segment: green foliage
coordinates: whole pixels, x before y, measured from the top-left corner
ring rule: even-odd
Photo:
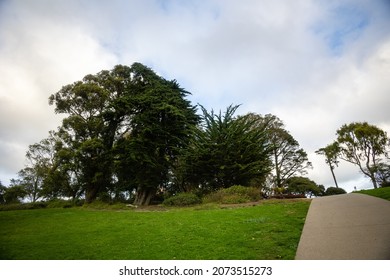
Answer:
[[[309,206],[309,201],[300,202],[268,202],[257,206],[227,209],[193,210],[188,208],[157,212],[149,212],[106,210],[102,211],[87,208],[49,209],[0,212],[0,259],[13,260],[21,259],[26,260],[132,260],[229,260],[294,259],[296,250]]]
[[[47,208],[70,208],[75,206],[75,203],[71,201],[67,200],[57,199],[53,199],[55,200],[48,201],[47,204]]]
[[[11,182],[11,186],[7,187],[8,188],[3,188],[3,193],[2,195],[3,199],[3,203],[8,204],[19,204],[24,197],[26,197],[27,193],[23,185],[20,184],[20,182],[13,179]]]
[[[260,199],[260,192],[258,188],[252,187],[247,187],[236,185],[229,188],[223,189],[218,190],[209,194],[204,197],[203,201],[207,203],[223,203],[230,204],[243,203],[257,201]]]
[[[287,180],[287,192],[291,194],[297,194],[309,196],[322,196],[323,192],[315,182],[305,177],[292,177]]]
[[[216,190],[220,188],[227,188],[237,184],[248,185],[252,180],[256,178],[263,182],[271,167],[265,134],[263,129],[255,127],[252,119],[247,116],[237,117],[233,115],[239,106],[229,106],[224,114],[220,113],[216,115],[212,110],[210,114],[206,109],[202,107],[203,113],[203,121],[201,127],[196,131],[196,135],[181,161],[184,166],[184,181],[190,182],[195,186],[200,186],[205,192]]]
[[[329,165],[336,187],[338,187],[338,185],[334,171],[335,167],[338,166],[339,161],[338,156],[340,152],[340,148],[338,142],[334,142],[331,144],[327,145],[327,146],[316,151],[317,154],[326,156],[325,157],[325,162]]]
[[[87,203],[94,201],[100,194],[109,192],[114,193],[137,191],[135,204],[148,204],[156,192],[158,187],[167,184],[170,172],[183,147],[187,145],[194,126],[199,121],[194,108],[185,98],[189,93],[180,87],[175,80],[169,81],[159,76],[149,68],[139,63],[135,63],[130,67],[118,65],[109,71],[102,71],[95,75],[88,75],[81,81],[65,86],[58,92],[50,96],[50,104],[55,106],[55,112],[67,115],[56,135],[58,139],[55,150],[54,164],[49,171],[51,175],[46,182],[47,189],[54,190],[57,186],[75,200],[83,191]]]
[[[371,179],[374,188],[378,188],[378,181],[377,174],[380,169],[381,157],[383,158],[387,154],[387,150],[390,146],[390,142],[386,132],[379,128],[366,122],[354,122],[347,125],[346,124],[337,130],[337,141],[339,145],[339,157],[344,160],[358,166],[362,173]]]
[[[163,205],[168,206],[188,206],[192,205],[199,204],[202,202],[200,198],[195,194],[191,193],[179,193],[178,195],[172,196],[168,198],[163,201]]]
[[[316,151],[317,154],[324,155],[326,163],[330,165],[331,169],[334,169],[336,165],[337,167],[339,162],[338,157],[338,153],[340,152],[340,148],[337,142],[333,142],[332,144],[327,145],[327,146]]]
[[[24,210],[40,209],[48,207],[47,206],[47,203],[45,202],[33,202],[29,203],[15,203],[0,205],[0,211],[5,211]]]
[[[326,189],[325,194],[327,196],[333,195],[346,194],[346,191],[344,189],[340,188],[332,187],[330,187]]]

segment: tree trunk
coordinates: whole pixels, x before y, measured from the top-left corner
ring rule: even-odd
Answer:
[[[275,166],[276,178],[276,185],[278,188],[282,188],[283,187],[281,182],[279,166],[278,158],[276,149],[275,148],[274,153]]]
[[[97,195],[98,191],[98,190],[95,185],[94,187],[93,185],[91,186],[90,186],[86,189],[85,200],[86,203],[90,203],[96,200]]]
[[[374,175],[371,175],[370,178],[373,184],[375,190],[376,189],[378,188],[376,180]]]
[[[334,169],[331,165],[330,167],[331,171],[335,184],[336,188],[339,188],[338,185],[335,175],[333,169]]]
[[[151,201],[155,194],[155,190],[148,188],[143,188],[139,187],[137,190],[137,191],[134,203],[136,205],[144,206],[149,205]]]

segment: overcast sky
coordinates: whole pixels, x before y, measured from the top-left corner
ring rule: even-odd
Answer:
[[[229,104],[242,104],[238,113],[254,112],[261,114],[273,113],[284,121],[287,129],[307,152],[314,168],[307,174],[314,181],[327,187],[334,185],[331,174],[322,157],[315,154],[315,150],[332,142],[336,131],[341,125],[355,121],[366,121],[390,132],[390,1],[386,0],[322,0],[252,0],[166,1],[162,0],[116,1],[55,1],[51,0],[17,1],[0,0],[0,179],[6,186],[26,164],[24,156],[29,144],[35,143],[48,136],[48,131],[57,128],[63,116],[54,115],[54,108],[48,105],[48,97],[65,85],[118,64],[130,65],[135,62],[142,62],[167,79],[175,79],[187,90],[192,92],[191,101],[195,104],[200,103],[209,109],[224,110]],[[361,176],[357,168],[343,163],[335,172],[341,186],[347,190],[371,187],[369,180]]]

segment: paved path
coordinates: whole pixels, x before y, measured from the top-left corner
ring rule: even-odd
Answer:
[[[298,247],[296,258],[298,260],[380,260],[390,259],[390,201],[362,194],[345,194],[312,199],[311,203]]]

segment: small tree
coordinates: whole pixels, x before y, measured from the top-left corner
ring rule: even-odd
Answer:
[[[3,197],[6,204],[20,203],[22,199],[24,199],[27,194],[27,193],[24,187],[19,180],[11,179],[11,183],[9,187],[4,191]]]
[[[333,143],[327,146],[316,151],[317,154],[324,155],[325,157],[325,162],[329,165],[331,173],[335,183],[336,187],[338,189],[338,185],[334,171],[335,167],[337,167],[339,162],[338,159],[338,155],[340,151],[339,144],[336,142]]]
[[[23,186],[30,201],[34,202],[38,199],[47,196],[48,191],[46,186],[44,186],[50,174],[58,168],[58,162],[56,159],[56,149],[58,138],[54,131],[50,131],[48,137],[35,144],[29,145],[29,150],[26,152],[27,166],[18,172],[20,184]],[[58,186],[62,183],[58,181],[54,184]]]

